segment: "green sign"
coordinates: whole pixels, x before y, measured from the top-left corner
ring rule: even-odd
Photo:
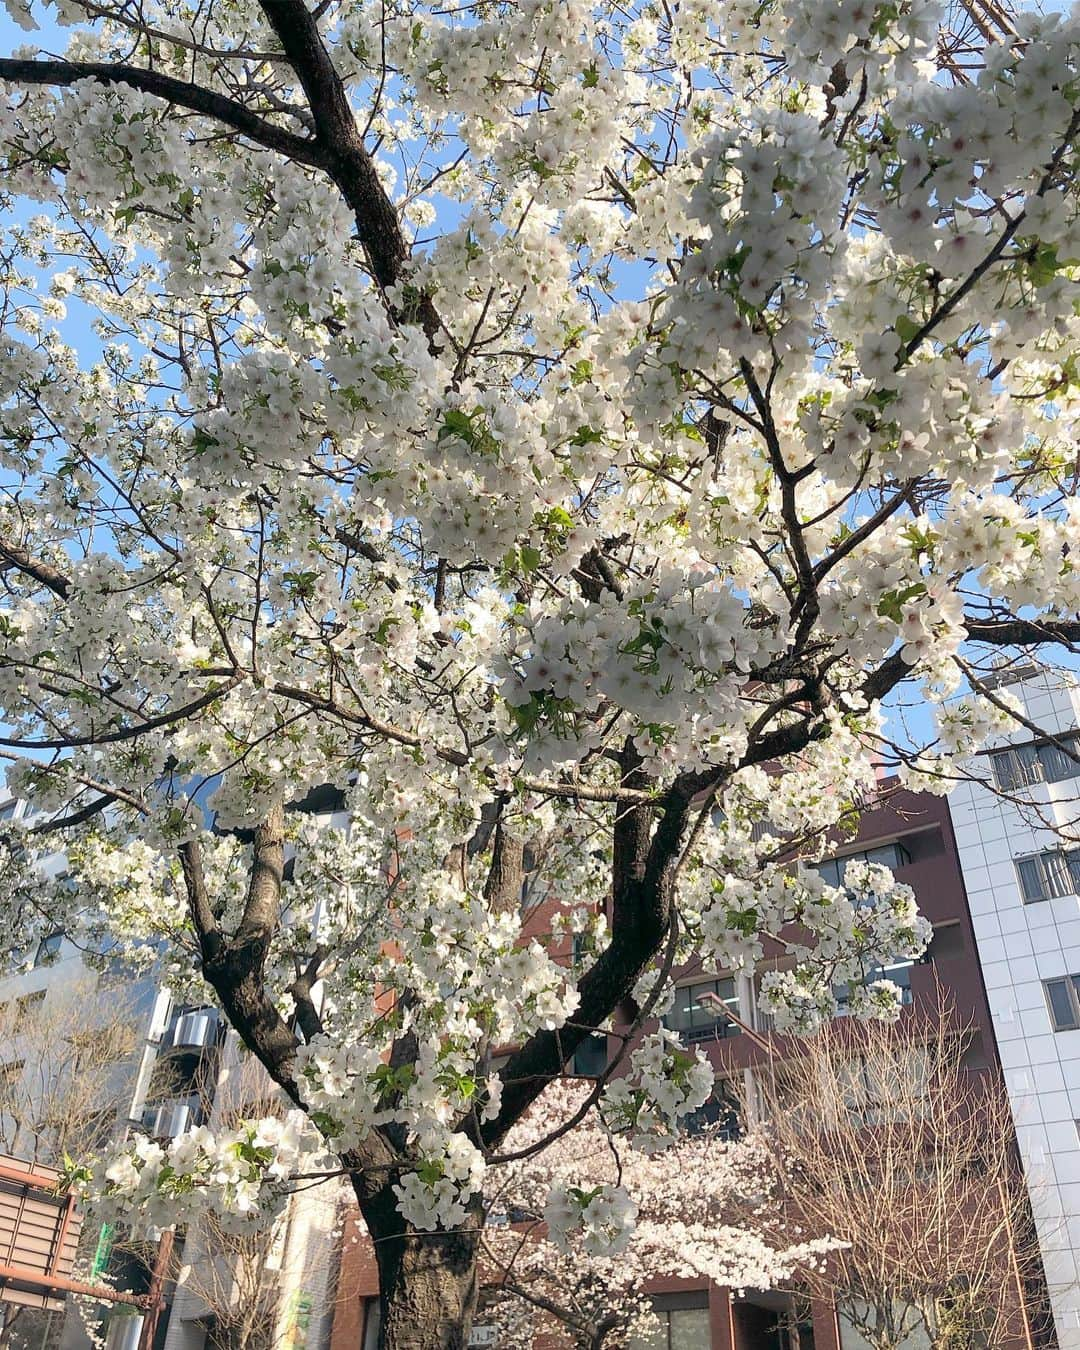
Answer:
[[[113,1247],[115,1232],[114,1225],[103,1222],[90,1271],[90,1282],[94,1283],[101,1278],[107,1268]]]
[[[313,1300],[310,1294],[302,1290],[296,1290],[290,1300],[286,1338],[287,1342],[295,1350],[302,1350],[306,1344],[311,1318]]]

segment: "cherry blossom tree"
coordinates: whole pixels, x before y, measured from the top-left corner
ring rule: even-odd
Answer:
[[[767,1289],[820,1266],[836,1245],[825,1237],[778,1247],[755,1227],[754,1216],[768,1212],[770,1231],[780,1192],[773,1153],[753,1137],[727,1143],[710,1130],[683,1140],[657,1154],[622,1148],[594,1114],[538,1152],[527,1149],[553,1136],[588,1096],[584,1087],[549,1087],[507,1142],[524,1157],[488,1173],[484,1194],[489,1215],[498,1214],[501,1222],[486,1225],[482,1245],[482,1267],[489,1289],[484,1321],[498,1320],[501,1344],[530,1350],[540,1328],[557,1329],[581,1350],[596,1350],[625,1345],[630,1336],[647,1338],[658,1326],[646,1288],[650,1281],[667,1278],[708,1279],[723,1289]],[[634,1207],[636,1222],[631,1230],[617,1218],[618,1250],[612,1251],[607,1231],[615,1204]],[[579,1190],[587,1196],[583,1227],[577,1223]]]
[[[628,1060],[676,961],[694,949],[709,966],[752,970],[771,934],[788,943],[790,968],[765,978],[765,1001],[783,1027],[812,1028],[833,1011],[832,985],[920,949],[927,935],[910,893],[881,868],[850,869],[841,889],[779,860],[854,815],[891,754],[909,782],[946,787],[951,761],[1011,721],[1012,703],[982,679],[996,653],[1073,649],[1080,635],[1076,484],[1078,23],[1067,15],[1027,16],[981,62],[936,66],[941,15],[933,0],[696,0],[589,7],[575,0],[441,7],[410,0],[6,1],[11,20],[38,39],[0,60],[3,225],[0,741],[12,785],[50,819],[2,837],[4,933],[14,946],[61,927],[216,1003],[322,1141],[323,1162],[304,1158],[300,1125],[271,1118],[158,1146],[140,1140],[82,1182],[104,1205],[157,1218],[202,1206],[253,1223],[312,1165],[348,1174],[379,1254],[385,1347],[460,1347],[473,1314],[485,1171],[506,1159],[506,1135],[587,1038],[631,1001],[638,1019],[593,1094],[637,1145],[667,1142],[709,1089],[697,1056],[651,1033]],[[568,907],[581,958],[572,967],[519,914],[524,883]],[[938,714],[924,744],[889,747],[882,702],[905,683]],[[33,865],[60,832],[76,887],[43,885]],[[861,1016],[891,1016],[897,990],[877,984],[852,1001]]]

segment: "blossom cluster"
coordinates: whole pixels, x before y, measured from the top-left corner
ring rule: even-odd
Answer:
[[[685,1050],[676,1034],[662,1028],[646,1036],[630,1056],[629,1072],[606,1085],[601,1104],[601,1110],[608,1127],[615,1133],[628,1133],[634,1146],[647,1152],[661,1151],[678,1137],[680,1118],[697,1109],[708,1099],[714,1083],[713,1067],[699,1049]]]
[[[514,1046],[547,1045],[582,1012],[582,981],[643,937],[593,1031],[632,993],[657,1014],[665,1007],[663,936],[709,969],[756,977],[777,1028],[809,1032],[834,1011],[837,984],[859,1017],[894,1016],[897,994],[875,971],[921,952],[929,935],[909,890],[883,869],[853,864],[835,887],[807,867],[849,833],[890,757],[909,784],[944,789],[957,762],[1007,726],[1009,700],[983,691],[988,649],[1067,638],[1080,620],[1075,451],[1080,400],[1080,173],[1080,15],[1022,13],[960,78],[943,61],[937,0],[684,0],[677,6],[530,0],[493,12],[360,0],[304,11],[326,51],[317,78],[293,63],[261,6],[208,0],[196,18],[163,1],[64,0],[57,10],[72,66],[7,66],[0,106],[0,256],[0,712],[11,787],[53,820],[67,878],[46,835],[0,831],[0,919],[13,952],[58,928],[205,1001],[207,953],[251,938],[252,834],[280,809],[287,821],[277,908],[259,936],[261,994],[297,1044],[276,1071],[339,1154],[393,1140],[397,1202],[415,1228],[459,1225],[488,1182],[477,1138],[509,1128],[496,1058]],[[258,1210],[254,1186],[276,1193],[277,1145],[201,1137],[175,1166],[147,1143],[92,1186],[117,1207],[216,1194],[226,1208]],[[609,1120],[648,1150],[669,1141],[708,1089],[705,1066],[663,1034],[648,1037],[604,1098]],[[567,1178],[555,1223],[611,1250],[630,1211],[607,1176],[588,1186]],[[925,698],[938,725],[917,744],[892,746],[886,699],[902,682]],[[346,147],[329,148],[310,92],[319,81]],[[31,32],[44,0],[6,0],[13,22]],[[567,911],[542,941],[539,905]]]
[[[214,1131],[202,1125],[163,1144],[139,1134],[110,1159],[91,1168],[75,1164],[68,1179],[77,1195],[105,1216],[126,1219],[136,1217],[158,1227],[175,1224],[178,1212],[195,1215],[204,1210],[213,1213],[219,1222],[240,1224],[268,1222],[287,1200],[289,1179],[296,1173],[302,1154],[301,1121],[269,1117],[244,1123],[237,1129]]]

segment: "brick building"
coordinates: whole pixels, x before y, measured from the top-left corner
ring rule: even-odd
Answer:
[[[846,860],[862,857],[888,865],[915,890],[921,910],[935,930],[926,956],[921,962],[901,964],[882,972],[904,989],[904,1018],[937,1015],[941,990],[962,1014],[969,1037],[965,1063],[973,1073],[998,1067],[994,1033],[949,807],[944,799],[905,790],[894,783],[883,783],[883,803],[865,813],[857,836],[820,867],[833,882]],[[827,1305],[814,1302],[811,1311],[782,1292],[746,1293],[734,1300],[726,1290],[659,1281],[651,1289],[662,1324],[659,1340],[639,1350],[866,1350],[866,1342]],[[717,1093],[701,1118],[736,1128],[732,1101],[784,1042],[773,1037],[766,1016],[758,1009],[755,982],[746,976],[707,976],[691,966],[679,972],[675,1005],[664,1020],[708,1054],[717,1074]],[[378,1309],[376,1265],[369,1244],[363,1239],[343,1247],[330,1350],[370,1350],[376,1344]],[[606,1046],[602,1038],[579,1051],[574,1067],[581,1073],[597,1072],[606,1059]],[[1053,1342],[1023,1336],[992,1350],[1027,1350]],[[495,1344],[481,1318],[474,1344]],[[912,1336],[904,1350],[928,1350],[928,1343]]]

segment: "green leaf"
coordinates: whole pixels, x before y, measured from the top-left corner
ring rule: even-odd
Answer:
[[[1045,243],[1039,243],[1027,265],[1027,274],[1030,281],[1037,287],[1046,285],[1053,280],[1062,265],[1058,258],[1056,245]]]
[[[537,572],[543,557],[539,550],[527,545],[522,545],[519,551],[521,569],[527,576]]]
[[[913,599],[925,593],[926,588],[924,583],[916,583],[901,590],[893,590],[883,593],[877,608],[878,615],[889,619],[898,624],[903,620],[903,607]]]
[[[906,314],[897,317],[894,324],[894,328],[904,344],[911,342],[919,331],[920,326]]]

